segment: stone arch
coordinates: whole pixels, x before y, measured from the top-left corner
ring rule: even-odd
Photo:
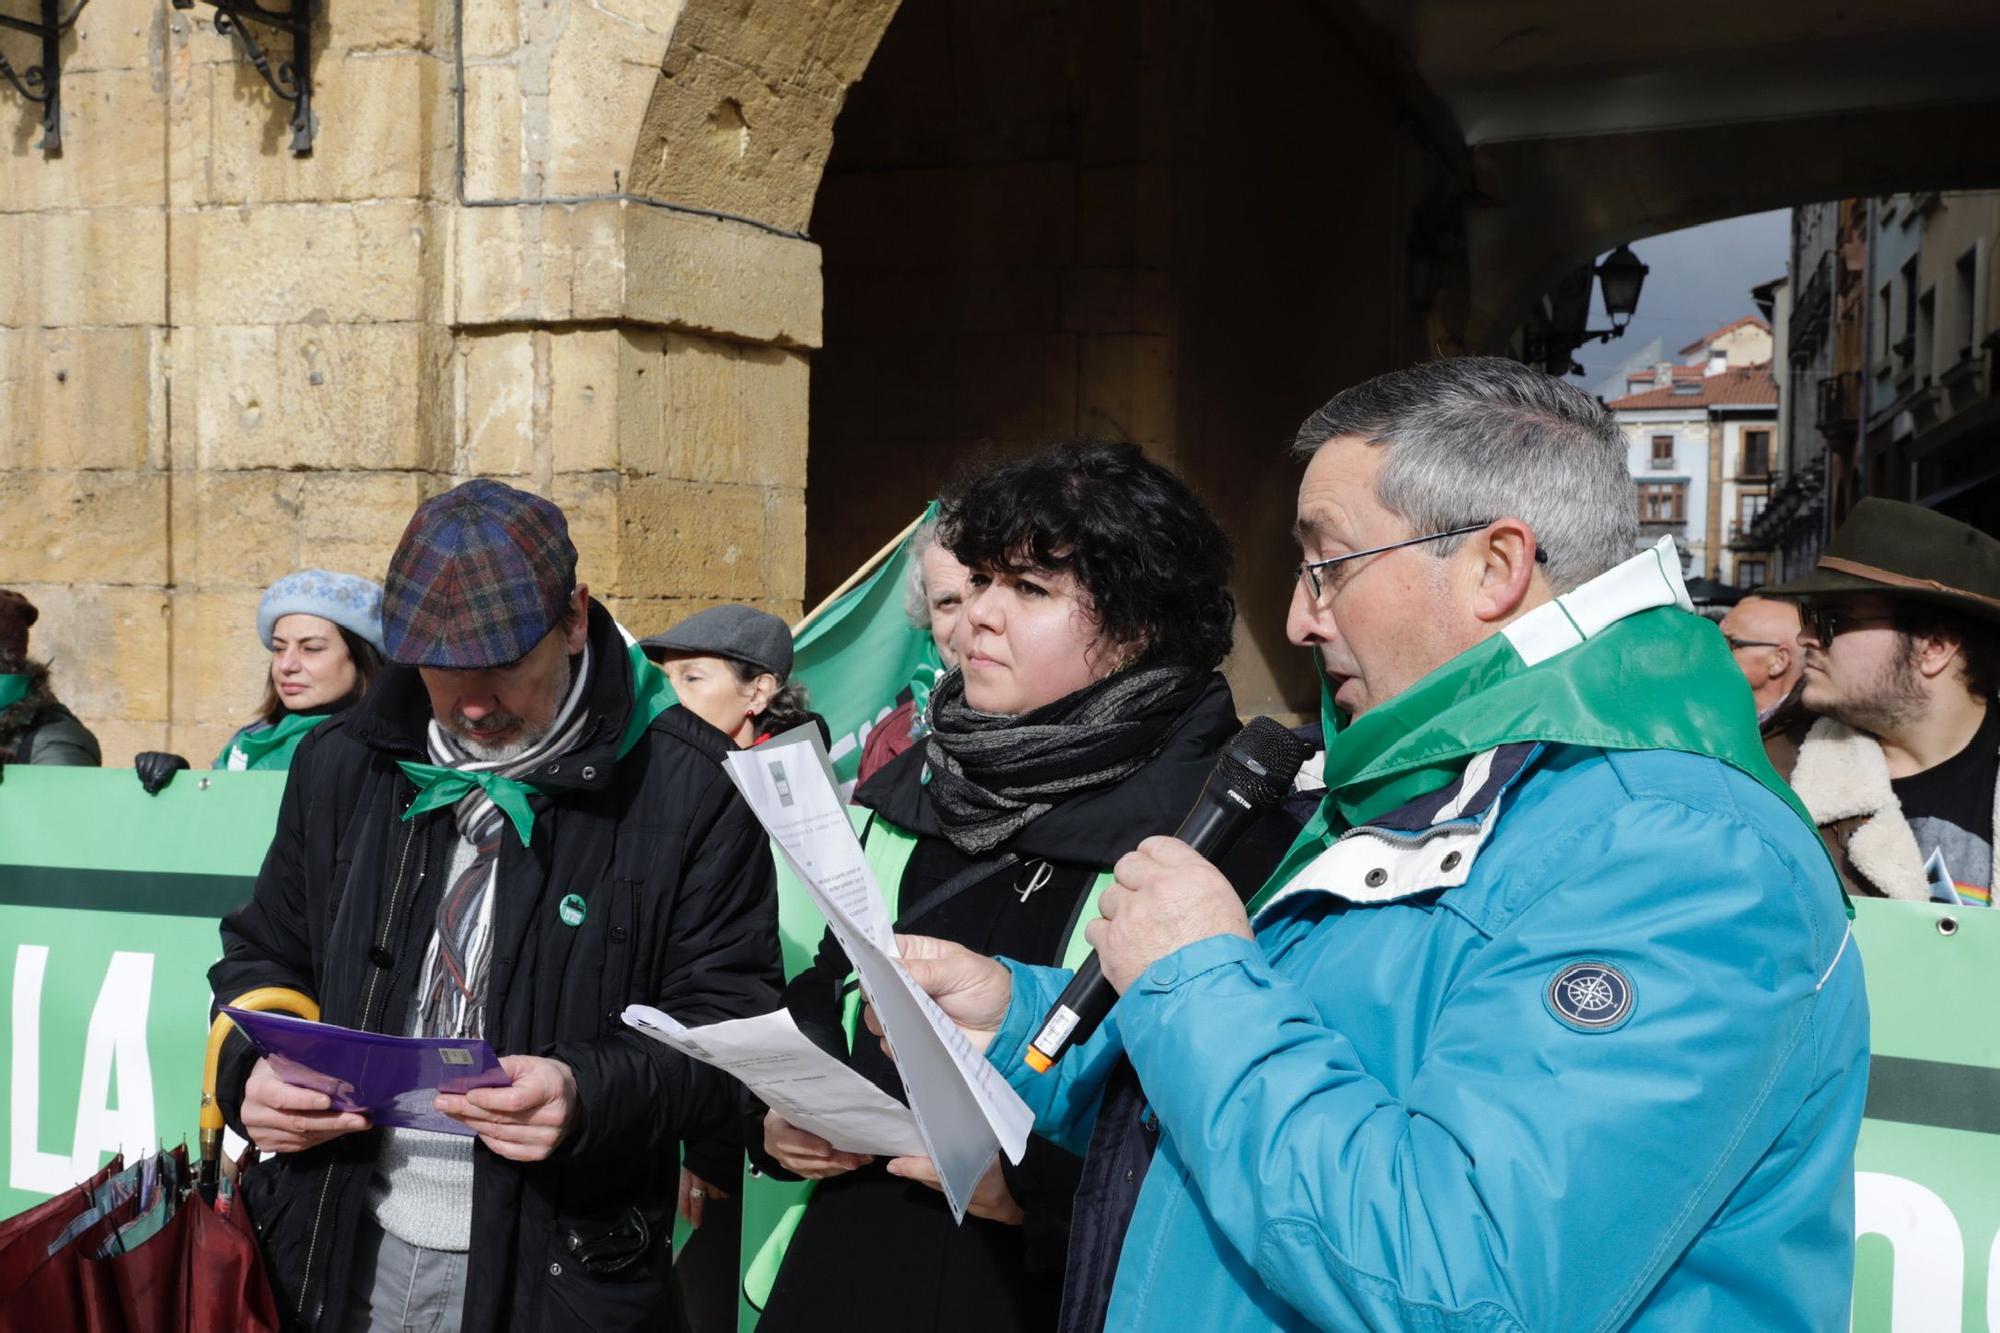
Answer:
[[[655,631],[701,605],[740,600],[792,617],[803,599],[807,357],[820,341],[820,251],[803,233],[840,105],[896,9],[895,0],[576,0],[544,8],[498,0],[466,0],[462,13],[463,131],[447,300],[458,352],[458,462],[483,466],[486,439],[570,510],[595,587],[635,631]]]
[[[642,115],[629,162],[631,189],[639,196],[753,220],[782,232],[803,233],[831,146],[834,126],[849,87],[861,77],[896,11],[900,0],[690,0],[675,26]]]

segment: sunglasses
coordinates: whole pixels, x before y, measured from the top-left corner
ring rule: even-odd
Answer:
[[[1828,645],[1838,635],[1866,625],[1895,624],[1899,618],[1894,615],[1857,613],[1837,606],[1808,602],[1801,607],[1801,618],[1805,627],[1821,646]]]

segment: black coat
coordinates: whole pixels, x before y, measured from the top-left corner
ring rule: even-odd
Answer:
[[[538,772],[532,847],[502,834],[485,1033],[496,1052],[544,1055],[570,1064],[581,1105],[577,1127],[546,1162],[516,1165],[476,1147],[464,1327],[467,1331],[672,1328],[666,1289],[680,1139],[739,1115],[738,1084],[621,1025],[626,1003],[650,1003],[693,1025],[770,1011],[780,975],[773,876],[765,836],[719,768],[727,738],[678,706],[662,713],[624,759],[614,757],[633,699],[627,654],[608,615],[593,604],[589,622],[596,675],[586,705],[593,719],[579,748]],[[415,790],[394,761],[422,757],[429,706],[416,670],[390,667],[360,706],[310,732],[293,759],[275,836],[250,903],[222,922],[223,959],[209,973],[215,995],[225,1000],[261,985],[291,985],[317,998],[326,1023],[400,1032],[428,943],[455,835],[450,808],[403,822]],[[372,1130],[263,1162],[248,1178],[242,1194],[263,1244],[282,1309],[306,1328],[339,1328],[353,1262],[353,1240],[381,1138]],[[617,1273],[587,1271],[575,1251],[592,1252],[638,1222],[649,1238]],[[238,1035],[225,1052],[220,1101],[234,1127],[254,1053]],[[570,893],[586,899],[584,921],[565,926],[556,907]]]
[[[820,1183],[799,1225],[759,1326],[760,1333],[830,1328],[982,1330],[1052,1329],[1056,1322],[1081,1159],[1039,1137],[1032,1137],[1021,1164],[1001,1163],[1010,1192],[1024,1212],[1022,1226],[972,1218],[955,1227],[941,1192],[888,1175],[880,1162]],[[1094,879],[1147,836],[1171,833],[1191,808],[1238,722],[1227,685],[1218,675],[1174,723],[1159,755],[1116,787],[1077,795],[1039,817],[991,853],[968,859],[944,839],[923,782],[924,746],[898,756],[858,789],[855,800],[919,839],[899,885],[897,931],[947,938],[978,951],[1044,965],[1059,962]],[[841,987],[851,968],[829,932],[814,965],[792,980],[784,998],[803,1031],[896,1097],[904,1096],[894,1067],[864,1032],[850,1055],[840,1026]],[[1297,832],[1297,821],[1276,813],[1249,832],[1223,865],[1247,892],[1255,890]],[[1009,854],[1017,858],[934,908],[921,905],[934,889],[973,864]],[[751,1155],[760,1171],[791,1179],[762,1149],[761,1133],[753,1133]],[[1050,868],[1045,881],[1023,897],[1044,861]]]

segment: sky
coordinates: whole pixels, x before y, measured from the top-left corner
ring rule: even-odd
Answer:
[[[1785,273],[1790,239],[1789,209],[1728,219],[1632,242],[1632,249],[1651,268],[1642,288],[1637,311],[1624,336],[1607,343],[1587,342],[1574,356],[1587,370],[1579,383],[1593,385],[1657,336],[1666,359],[1676,359],[1679,347],[1743,315],[1758,314],[1748,289]],[[1609,328],[1598,289],[1593,291],[1591,329]]]

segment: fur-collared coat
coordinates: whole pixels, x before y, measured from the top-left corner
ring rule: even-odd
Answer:
[[[27,675],[31,680],[27,695],[0,711],[0,762],[71,766],[100,766],[102,753],[94,735],[54,696],[49,684],[49,668],[44,664],[30,662],[11,664],[0,669]]]
[[[1931,895],[1922,853],[1893,789],[1879,741],[1830,718],[1820,718],[1806,734],[1788,779],[1816,822],[1850,893],[1912,901],[1928,901]],[[1996,854],[1991,883],[2000,884],[2000,854]],[[2000,827],[2000,791],[1995,792],[1996,827]]]

